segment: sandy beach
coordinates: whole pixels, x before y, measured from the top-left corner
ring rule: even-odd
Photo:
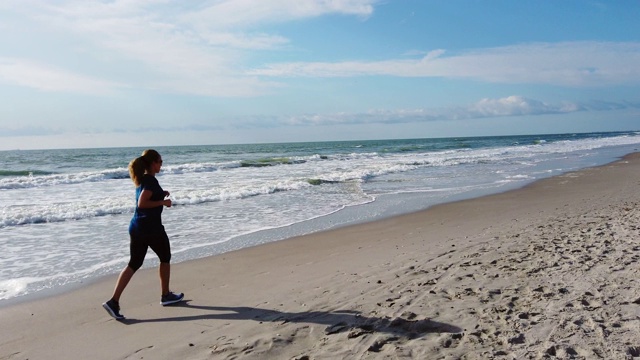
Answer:
[[[172,266],[172,289],[187,294],[184,303],[169,307],[161,307],[156,269],[139,271],[120,300],[125,321],[114,321],[101,307],[115,284],[114,276],[61,295],[0,308],[0,359],[415,359],[640,359],[640,191],[640,154],[632,154],[617,162],[539,181],[524,188],[490,196],[437,206],[425,211],[285,240]]]

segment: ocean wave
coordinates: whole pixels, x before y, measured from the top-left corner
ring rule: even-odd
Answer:
[[[117,215],[125,213],[133,213],[133,206],[128,206],[120,204],[103,206],[99,205],[83,204],[66,204],[54,206],[35,206],[12,208],[11,211],[3,211],[0,214],[0,228],[14,226],[19,226],[33,224],[51,223],[92,218],[110,215]]]
[[[0,207],[0,228],[32,224],[53,223],[86,219],[112,215],[132,214],[134,209],[131,198],[122,196],[123,197],[106,198],[101,201],[93,201],[89,199],[77,201],[67,201],[63,199],[57,203],[50,203],[23,205],[11,205]],[[234,200],[288,191],[292,191],[312,186],[309,182],[302,180],[291,180],[276,180],[242,185],[230,184],[216,189],[173,191],[171,197],[173,206],[190,206],[213,202]]]
[[[569,140],[538,137],[538,144],[528,138],[525,145],[476,148],[462,148],[425,152],[408,152],[402,151],[390,154],[382,154],[376,151],[359,153],[350,152],[329,154],[317,154],[302,156],[260,157],[256,160],[241,160],[176,164],[163,167],[161,183],[172,191],[173,204],[177,206],[190,206],[204,203],[240,199],[303,189],[317,186],[350,183],[358,184],[365,183],[376,177],[422,169],[428,174],[431,168],[444,169],[458,166],[495,164],[499,166],[514,164],[526,164],[530,159],[549,154],[561,154],[573,151],[596,149],[601,147],[640,143],[638,135]],[[128,169],[119,168],[114,170],[92,171],[67,174],[53,174],[0,177],[0,190],[19,190],[14,194],[6,191],[5,197],[10,200],[0,207],[0,227],[84,219],[88,218],[129,213],[133,211],[129,181],[126,188],[122,184],[116,183],[82,186],[65,186],[118,179],[129,179]],[[52,206],[49,202],[50,193],[48,189],[33,192],[28,188],[56,187],[54,194],[63,197],[60,204]],[[118,193],[119,199],[105,201],[100,189],[93,194],[94,189],[110,188],[109,196],[114,196],[113,190]],[[193,180],[197,181],[198,189],[187,183]],[[203,174],[196,176],[180,176],[184,174]]]
[[[339,183],[340,181],[329,180],[319,179],[308,179],[307,182],[312,185],[332,184]]]
[[[278,157],[274,158],[264,158],[252,160],[244,160],[240,162],[240,167],[260,167],[281,165],[300,164],[307,162],[303,159],[295,159],[287,157]]]
[[[44,175],[49,175],[53,174],[55,173],[51,172],[36,170],[0,170],[0,177],[10,177],[8,176],[17,177],[33,176]]]
[[[464,164],[485,164],[515,156],[528,157],[535,156],[541,153],[559,153],[572,151],[596,149],[602,147],[638,143],[638,136],[623,135],[615,137],[596,137],[571,140],[560,140],[540,138],[530,139],[528,143],[498,147],[476,148],[453,141],[454,147],[441,146],[439,151],[416,151],[418,147],[398,148],[393,152],[382,154],[377,152],[318,154],[303,156],[280,156],[235,160],[223,162],[207,162],[164,165],[161,175],[171,175],[195,173],[211,173],[221,170],[232,170],[236,168],[257,168],[301,165],[335,161],[343,164],[338,175],[308,177],[324,181],[344,181],[356,179],[365,180],[370,177],[400,171],[410,170],[414,167],[454,166]],[[21,189],[104,181],[118,179],[126,179],[130,176],[126,168],[63,174],[40,171],[21,170],[0,172],[0,190]],[[368,173],[358,173],[363,166]]]
[[[27,176],[16,176],[4,178],[0,178],[0,190],[21,189],[27,188],[51,186],[67,184],[75,184],[87,182],[93,182],[102,181],[110,179],[122,179],[130,177],[126,169],[114,169],[95,172],[86,172],[63,174],[48,174],[40,175],[30,174]]]
[[[89,171],[74,173],[54,173],[36,170],[0,171],[0,190],[22,189],[91,182],[95,182],[118,179],[129,179],[128,168],[119,168],[99,171]],[[245,167],[258,167],[303,164],[309,161],[320,161],[329,159],[329,156],[318,155],[301,157],[283,157],[263,158],[251,160],[238,160],[215,163],[192,163],[165,165],[162,169],[161,175],[169,175],[195,173],[211,173],[221,170]]]

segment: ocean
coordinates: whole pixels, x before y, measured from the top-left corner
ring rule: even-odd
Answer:
[[[172,243],[173,263],[204,257],[304,234],[421,210],[437,204],[501,192],[520,187],[539,179],[610,162],[640,148],[640,131],[600,133],[392,140],[156,147],[164,159],[162,171],[157,177],[162,187],[170,192],[174,206],[163,211],[163,221]],[[118,273],[128,262],[128,226],[135,204],[134,186],[128,175],[127,162],[141,154],[143,148],[103,148],[97,149],[0,151],[0,305],[6,304],[80,285],[106,275]],[[144,268],[157,266],[157,257],[149,250]]]

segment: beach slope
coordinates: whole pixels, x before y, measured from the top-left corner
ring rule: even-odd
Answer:
[[[170,307],[159,306],[159,286],[155,269],[143,270],[136,274],[120,302],[126,321],[112,320],[100,306],[111,294],[116,276],[58,296],[0,308],[0,359],[377,359],[426,358],[501,359],[549,358],[620,359],[640,357],[640,154],[630,154],[618,162],[539,181],[520,190],[442,205],[420,212],[285,240],[173,266],[172,279],[174,290],[186,293],[186,302]]]

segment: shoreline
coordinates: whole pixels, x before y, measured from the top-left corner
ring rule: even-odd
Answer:
[[[375,200],[362,204],[347,205],[342,209],[310,217],[302,215],[287,226],[282,221],[266,222],[262,228],[247,229],[232,220],[228,229],[225,222],[216,224],[205,222],[197,225],[197,231],[193,225],[181,226],[190,223],[184,219],[197,218],[198,214],[186,212],[181,208],[166,219],[174,250],[173,263],[220,254],[265,243],[353,224],[367,222],[422,210],[437,204],[495,194],[524,186],[538,178],[551,176],[559,173],[608,163],[614,161],[626,153],[636,150],[627,146],[605,148],[595,154],[553,166],[542,166],[530,176],[514,177],[519,180],[492,183],[490,177],[460,191],[448,191],[459,187],[455,186],[440,192],[437,185],[432,192],[428,187],[417,193],[397,191],[377,193],[373,188],[368,188]],[[102,277],[118,273],[124,265],[128,257],[126,249],[120,246],[112,249],[113,238],[103,235],[118,231],[130,219],[117,215],[96,218],[93,225],[94,220],[87,220],[82,231],[97,236],[97,241],[87,241],[86,256],[93,258],[94,254],[104,254],[93,263],[82,262],[83,255],[63,261],[66,265],[47,260],[48,256],[34,257],[35,263],[15,273],[5,271],[6,279],[16,279],[3,284],[2,292],[10,299],[0,300],[0,307],[40,298],[75,289]],[[42,236],[53,236],[57,233],[63,240],[70,234],[64,231],[65,226],[77,226],[72,222],[54,223],[50,225],[18,227],[13,235],[7,234],[10,239],[24,236],[26,245]],[[157,267],[157,260],[152,254],[142,268]],[[205,212],[212,211],[212,215],[217,214],[221,206],[210,208],[203,206]],[[46,272],[48,266],[59,268],[60,274]],[[125,230],[118,234],[118,239],[126,240],[127,235]],[[23,254],[17,253],[7,259],[29,257]],[[55,246],[51,251],[66,258]],[[53,233],[37,230],[51,227]],[[466,177],[453,175],[455,171],[449,175],[456,179]],[[54,246],[50,241],[42,246]],[[248,217],[256,217],[245,210]],[[63,269],[75,269],[69,272]],[[39,246],[35,241],[32,246]],[[80,268],[73,264],[81,264]],[[219,236],[213,235],[219,231]]]
[[[486,196],[436,205],[422,211],[300,236],[172,265],[172,284],[176,291],[185,291],[187,302],[167,309],[157,305],[158,282],[155,269],[140,270],[121,299],[123,313],[130,319],[120,323],[108,317],[100,305],[110,295],[117,275],[109,276],[68,292],[0,308],[3,325],[0,347],[0,358],[125,358],[133,353],[148,358],[201,358],[215,355],[224,358],[308,358],[408,356],[454,356],[476,353],[477,358],[539,354],[578,354],[583,356],[635,354],[640,326],[638,271],[631,266],[640,259],[635,255],[638,231],[633,222],[640,217],[633,209],[638,203],[637,186],[640,173],[640,153],[632,153],[612,163],[539,180],[522,188]],[[609,277],[616,277],[620,286],[610,290]],[[607,254],[614,254],[629,263],[627,267]],[[161,333],[168,325],[178,333]],[[573,315],[562,329],[558,328],[569,315]],[[593,275],[578,279],[576,272]],[[588,249],[579,240],[590,240]],[[556,255],[568,248],[565,258]]]
[[[367,203],[347,207],[329,214],[281,227],[265,229],[237,236],[226,242],[224,246],[231,249],[219,253],[180,261],[182,263],[221,255],[231,252],[240,251],[247,248],[263,245],[292,238],[325,232],[351,226],[373,222],[424,211],[440,205],[490,196],[523,188],[548,177],[544,177],[523,185],[511,186],[498,190],[494,189],[485,189],[481,191],[471,191],[455,195],[448,199],[428,205],[426,208],[417,204],[417,198],[408,197],[412,193],[381,194],[379,198]],[[78,290],[86,286],[113,276],[117,276],[119,272],[106,274],[59,286],[44,289],[31,293],[7,299],[0,299],[0,309],[26,302],[36,301]],[[402,209],[388,205],[378,206],[374,204],[382,199],[391,199],[391,202],[398,202],[399,197],[404,197],[404,201],[412,204],[407,208],[404,204]],[[146,259],[145,263],[140,270],[147,270],[157,268],[157,258],[153,257]],[[610,161],[593,167],[603,166],[621,160],[623,156],[613,157]],[[564,174],[572,172],[580,170],[570,170]],[[344,220],[345,215],[349,220]],[[384,203],[390,200],[383,200]]]

